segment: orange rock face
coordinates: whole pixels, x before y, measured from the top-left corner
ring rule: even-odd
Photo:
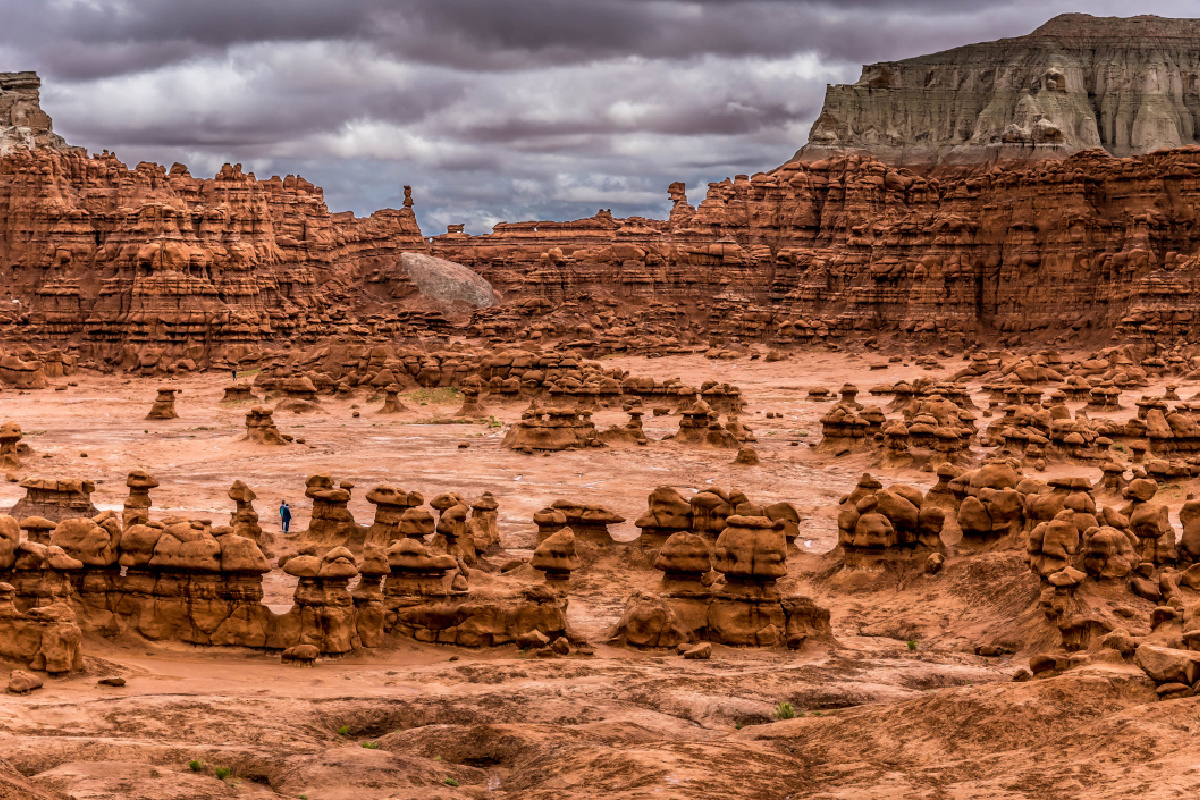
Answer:
[[[597,350],[625,349],[641,337],[652,347],[669,347],[694,336],[734,337],[780,344],[807,343],[880,331],[963,342],[994,334],[1052,338],[1058,334],[1115,332],[1134,338],[1189,335],[1200,304],[1196,287],[1200,255],[1190,228],[1200,194],[1200,148],[1186,147],[1120,159],[1094,148],[1062,159],[903,169],[862,153],[792,161],[770,171],[712,184],[699,206],[689,205],[681,184],[672,184],[669,219],[614,218],[608,211],[577,221],[501,223],[487,236],[467,236],[456,225],[445,235],[424,240],[410,203],[363,218],[329,212],[320,189],[298,177],[260,179],[228,164],[214,178],[193,178],[184,166],[125,165],[109,152],[93,157],[35,139],[34,146],[18,146],[0,157],[0,276],[15,302],[0,307],[0,338],[71,343],[82,361],[151,368],[167,357],[184,368],[245,362],[263,342],[307,343],[334,336],[398,338],[417,331],[445,335],[451,326],[440,310],[411,304],[425,292],[404,265],[403,253],[425,253],[471,268],[499,290],[503,303],[479,308],[466,333],[496,342],[573,337]],[[5,355],[6,383],[20,378],[16,355]]]
[[[710,185],[707,198],[693,212],[678,189],[670,220],[614,219],[605,213],[572,223],[498,224],[491,235],[471,237],[454,233],[433,238],[433,253],[472,267],[504,292],[596,306],[604,298],[631,303],[660,299],[712,309],[712,317],[701,324],[710,331],[783,343],[812,341],[856,331],[896,330],[912,334],[957,334],[1113,330],[1137,337],[1186,332],[1200,307],[1193,297],[1200,261],[1186,228],[1200,195],[1200,148],[1189,147],[1121,160],[1092,149],[1063,160],[938,168],[922,173],[891,167],[868,155],[843,155],[811,162],[793,161],[771,171]],[[654,323],[653,313],[642,315],[644,327]]]
[[[0,273],[17,303],[5,310],[0,326],[13,333],[19,325],[39,334],[68,337],[99,353],[110,343],[174,347],[176,355],[200,360],[214,355],[203,348],[186,348],[187,339],[214,339],[229,346],[258,341],[269,335],[319,335],[338,323],[349,326],[350,293],[363,276],[397,259],[402,251],[425,249],[412,209],[380,211],[365,219],[328,212],[320,189],[296,176],[259,180],[236,165],[226,165],[215,178],[195,179],[178,163],[169,170],[147,162],[130,169],[109,152],[93,158],[79,151],[15,149],[0,159]],[[403,296],[403,276],[396,276],[391,294]]]

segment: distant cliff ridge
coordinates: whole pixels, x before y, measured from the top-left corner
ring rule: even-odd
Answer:
[[[799,157],[813,160],[830,153],[865,149],[891,164],[917,166],[944,163],[968,163],[1001,159],[1064,158],[1083,149],[1100,148],[1121,157],[1200,142],[1200,20],[1145,16],[1122,18],[1068,14],[1056,17],[1029,35],[966,46],[915,58],[866,66],[857,84],[828,86],[824,106]]]
[[[8,73],[0,72],[0,155],[6,154],[17,148],[60,150],[75,150],[60,136],[53,133],[51,118],[40,108],[40,79],[34,71]]]

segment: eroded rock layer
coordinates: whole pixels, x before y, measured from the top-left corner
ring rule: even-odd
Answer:
[[[970,163],[982,160],[1060,158],[1083,149],[1102,147],[1119,157],[1200,142],[1195,119],[1200,107],[1200,21],[1142,16],[1123,18],[1064,13],[1026,36],[970,45],[915,58],[865,66],[857,84],[829,86],[823,109],[801,154],[809,158],[862,148],[894,164]]]
[[[1188,332],[1197,309],[1194,292],[1200,253],[1195,208],[1200,196],[1200,148],[1186,148],[1117,160],[1101,150],[1086,150],[1065,160],[938,169],[924,176],[860,154],[811,161],[792,161],[772,171],[711,184],[706,199],[693,210],[678,184],[671,187],[675,205],[669,220],[615,219],[605,213],[571,223],[535,222],[500,225],[488,236],[445,235],[434,238],[434,253],[471,267],[511,296],[591,303],[593,308],[639,302],[639,324],[698,322],[710,332],[784,343],[854,331],[872,330],[989,332],[1087,329],[1141,336]],[[656,299],[687,305],[677,311],[645,304]],[[482,328],[496,317],[491,309],[477,312]]]

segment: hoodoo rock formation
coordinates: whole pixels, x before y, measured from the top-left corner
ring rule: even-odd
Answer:
[[[810,160],[851,150],[867,150],[890,164],[906,166],[1018,159],[1062,158],[1083,149],[1102,148],[1119,157],[1200,143],[1195,117],[1200,109],[1200,20],[1152,17],[1103,18],[1077,13],[1058,16],[1026,36],[970,45],[915,58],[866,66],[856,84],[830,86],[821,112],[799,157]]]

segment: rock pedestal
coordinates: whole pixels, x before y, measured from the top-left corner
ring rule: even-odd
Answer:
[[[146,416],[146,420],[167,420],[179,418],[175,408],[175,396],[180,390],[173,388],[159,388],[153,406]]]
[[[387,548],[407,534],[401,532],[401,523],[406,511],[422,506],[424,499],[420,493],[403,491],[386,486],[378,486],[369,491],[366,496],[367,501],[375,506],[374,520],[365,533],[365,544]]]
[[[20,444],[22,437],[22,432],[20,427],[16,422],[8,421],[0,425],[0,471],[14,471],[21,468],[20,451]]]
[[[268,408],[259,406],[251,409],[246,416],[246,436],[244,440],[260,444],[275,445],[284,445],[290,441],[290,437],[286,438],[280,434],[274,423],[272,410]]]
[[[378,413],[383,414],[395,414],[405,412],[409,410],[401,401],[399,397],[401,386],[394,384],[384,387],[385,397],[383,405]]]
[[[634,524],[640,529],[639,546],[650,549],[661,547],[675,532],[692,530],[692,507],[673,487],[662,486],[655,489],[648,497],[648,510],[638,517]]]
[[[236,505],[235,510],[231,513],[230,526],[234,534],[255,542],[261,546],[266,546],[272,544],[272,536],[264,532],[259,524],[259,517],[253,506],[253,502],[257,496],[243,481],[237,480],[232,485],[227,494],[230,499],[235,501]]]
[[[149,494],[150,490],[159,486],[159,482],[143,470],[136,470],[129,473],[126,484],[129,488],[130,492],[124,504],[122,523],[126,527],[135,524],[145,524],[149,519],[149,509],[153,506]]]
[[[301,545],[315,547],[320,554],[332,548],[342,547],[361,552],[364,542],[365,530],[358,525],[348,509],[353,484],[345,481],[335,488],[332,477],[327,474],[311,475],[306,482],[305,495],[313,501],[313,508],[309,526],[300,536]]]

